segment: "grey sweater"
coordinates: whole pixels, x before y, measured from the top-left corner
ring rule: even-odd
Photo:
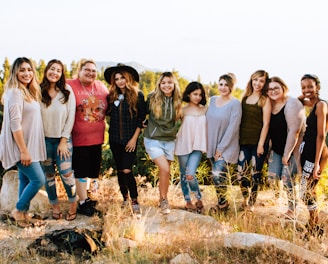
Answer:
[[[207,150],[207,158],[213,158],[217,149],[221,153],[224,160],[228,163],[237,163],[238,159],[239,151],[239,132],[242,113],[241,103],[235,98],[225,105],[221,107],[216,107],[216,98],[219,96],[214,96],[210,98],[208,110],[206,114],[207,124],[207,133],[208,137]]]
[[[304,108],[302,104],[299,100],[295,98],[289,97],[287,100],[284,111],[285,117],[287,123],[288,131],[285,147],[284,152],[284,156],[290,157],[290,156],[294,151],[294,155],[298,156],[298,148],[295,148],[295,147],[297,143],[297,138],[295,138],[296,133],[300,132],[300,138],[299,136],[300,140],[304,134],[305,130],[306,118]]]

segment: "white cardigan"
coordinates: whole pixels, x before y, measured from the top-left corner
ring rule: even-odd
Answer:
[[[13,136],[12,132],[22,130],[24,139],[25,142],[33,163],[34,162],[46,160],[46,151],[42,119],[41,115],[40,104],[35,101],[30,102],[24,101],[24,96],[22,90],[15,88],[6,89],[4,96],[4,102],[3,123],[0,138],[0,159],[2,162],[2,166],[6,169],[13,167],[21,158],[21,154]]]

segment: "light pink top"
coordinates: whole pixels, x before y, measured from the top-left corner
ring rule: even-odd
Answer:
[[[32,162],[44,161],[46,158],[46,149],[44,137],[44,133],[41,112],[39,102],[35,101],[28,102],[24,100],[24,95],[22,90],[17,88],[9,88],[4,95],[4,109],[3,124],[0,139],[0,159],[2,162],[2,166],[6,169],[10,168],[20,161],[21,154],[13,136],[12,132],[22,131],[25,143],[32,160]]]
[[[198,115],[187,115],[189,114],[184,115],[183,121],[177,134],[175,151],[175,155],[183,155],[190,154],[194,150],[198,150],[206,153],[207,145],[207,137],[206,118],[205,113]]]

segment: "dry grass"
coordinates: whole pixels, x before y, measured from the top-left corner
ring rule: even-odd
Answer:
[[[34,238],[24,239],[15,236],[15,228],[0,229],[0,240],[1,252],[0,263],[55,263],[59,264],[64,263],[166,263],[180,253],[187,253],[200,263],[297,263],[307,263],[296,257],[289,255],[282,251],[272,247],[256,248],[247,249],[227,248],[223,246],[223,238],[219,237],[208,239],[199,239],[196,231],[194,237],[186,241],[183,237],[169,239],[145,235],[145,227],[147,223],[147,215],[138,220],[132,218],[129,209],[121,210],[121,198],[115,178],[105,178],[100,181],[100,188],[96,195],[99,202],[98,208],[107,213],[103,220],[106,224],[103,225],[103,234],[102,238],[106,245],[96,256],[87,256],[82,259],[77,256],[61,253],[54,257],[43,257],[33,252],[29,252],[26,248]],[[312,238],[306,242],[298,230],[303,225],[306,218],[306,210],[302,206],[299,221],[289,222],[279,220],[276,216],[285,210],[284,206],[278,206],[279,203],[270,192],[260,192],[258,204],[253,214],[246,214],[238,211],[242,199],[239,189],[233,186],[229,188],[229,197],[231,208],[227,214],[213,216],[216,220],[229,226],[235,231],[268,235],[292,242],[297,245],[328,257],[327,244],[327,226],[322,239]],[[143,209],[158,206],[158,189],[143,183],[144,178],[138,178],[139,185],[145,187],[139,187],[139,201]],[[169,201],[173,208],[180,209],[184,207],[184,200],[179,186],[170,186]],[[216,202],[215,189],[211,186],[201,187],[207,212]],[[7,237],[11,233],[11,244],[16,246],[10,248],[2,242],[1,237]],[[187,225],[185,232],[192,232],[192,226]],[[327,222],[326,214],[322,214],[321,218]],[[62,191],[60,199],[65,200],[65,196]],[[322,201],[323,206],[328,203],[326,201]],[[59,182],[58,189],[62,188]],[[275,204],[277,206],[269,206]]]

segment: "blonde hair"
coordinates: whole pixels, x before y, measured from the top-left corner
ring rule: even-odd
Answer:
[[[84,66],[89,63],[94,64],[96,66],[97,66],[96,62],[92,59],[84,59],[84,58],[80,60],[78,64],[78,68],[77,66],[78,71],[81,71]]]
[[[262,107],[264,106],[267,98],[266,91],[266,86],[269,78],[269,74],[266,71],[262,70],[258,70],[252,74],[248,82],[244,93],[242,97],[242,100],[249,96],[253,93],[254,90],[252,85],[252,81],[257,78],[264,77],[265,77],[265,83],[260,96],[258,103],[259,106]]]
[[[157,81],[155,89],[153,93],[150,98],[150,102],[149,105],[150,111],[152,111],[155,117],[155,118],[159,119],[162,115],[162,106],[164,99],[164,95],[160,88],[160,85],[164,77],[168,77],[172,79],[174,83],[174,88],[172,96],[173,98],[173,104],[175,111],[176,115],[176,119],[179,119],[181,114],[181,99],[180,88],[176,77],[170,72],[163,72],[160,77]]]
[[[23,91],[24,96],[24,100],[29,102],[34,100],[36,101],[40,101],[41,99],[41,90],[39,85],[35,68],[33,64],[28,58],[24,57],[18,57],[14,62],[11,67],[9,79],[8,80],[4,87],[4,92],[8,89],[17,88]],[[29,83],[26,88],[18,79],[17,75],[21,66],[24,62],[29,64],[31,68],[33,73],[33,77],[30,83]],[[3,96],[2,98],[2,103],[3,101]]]

